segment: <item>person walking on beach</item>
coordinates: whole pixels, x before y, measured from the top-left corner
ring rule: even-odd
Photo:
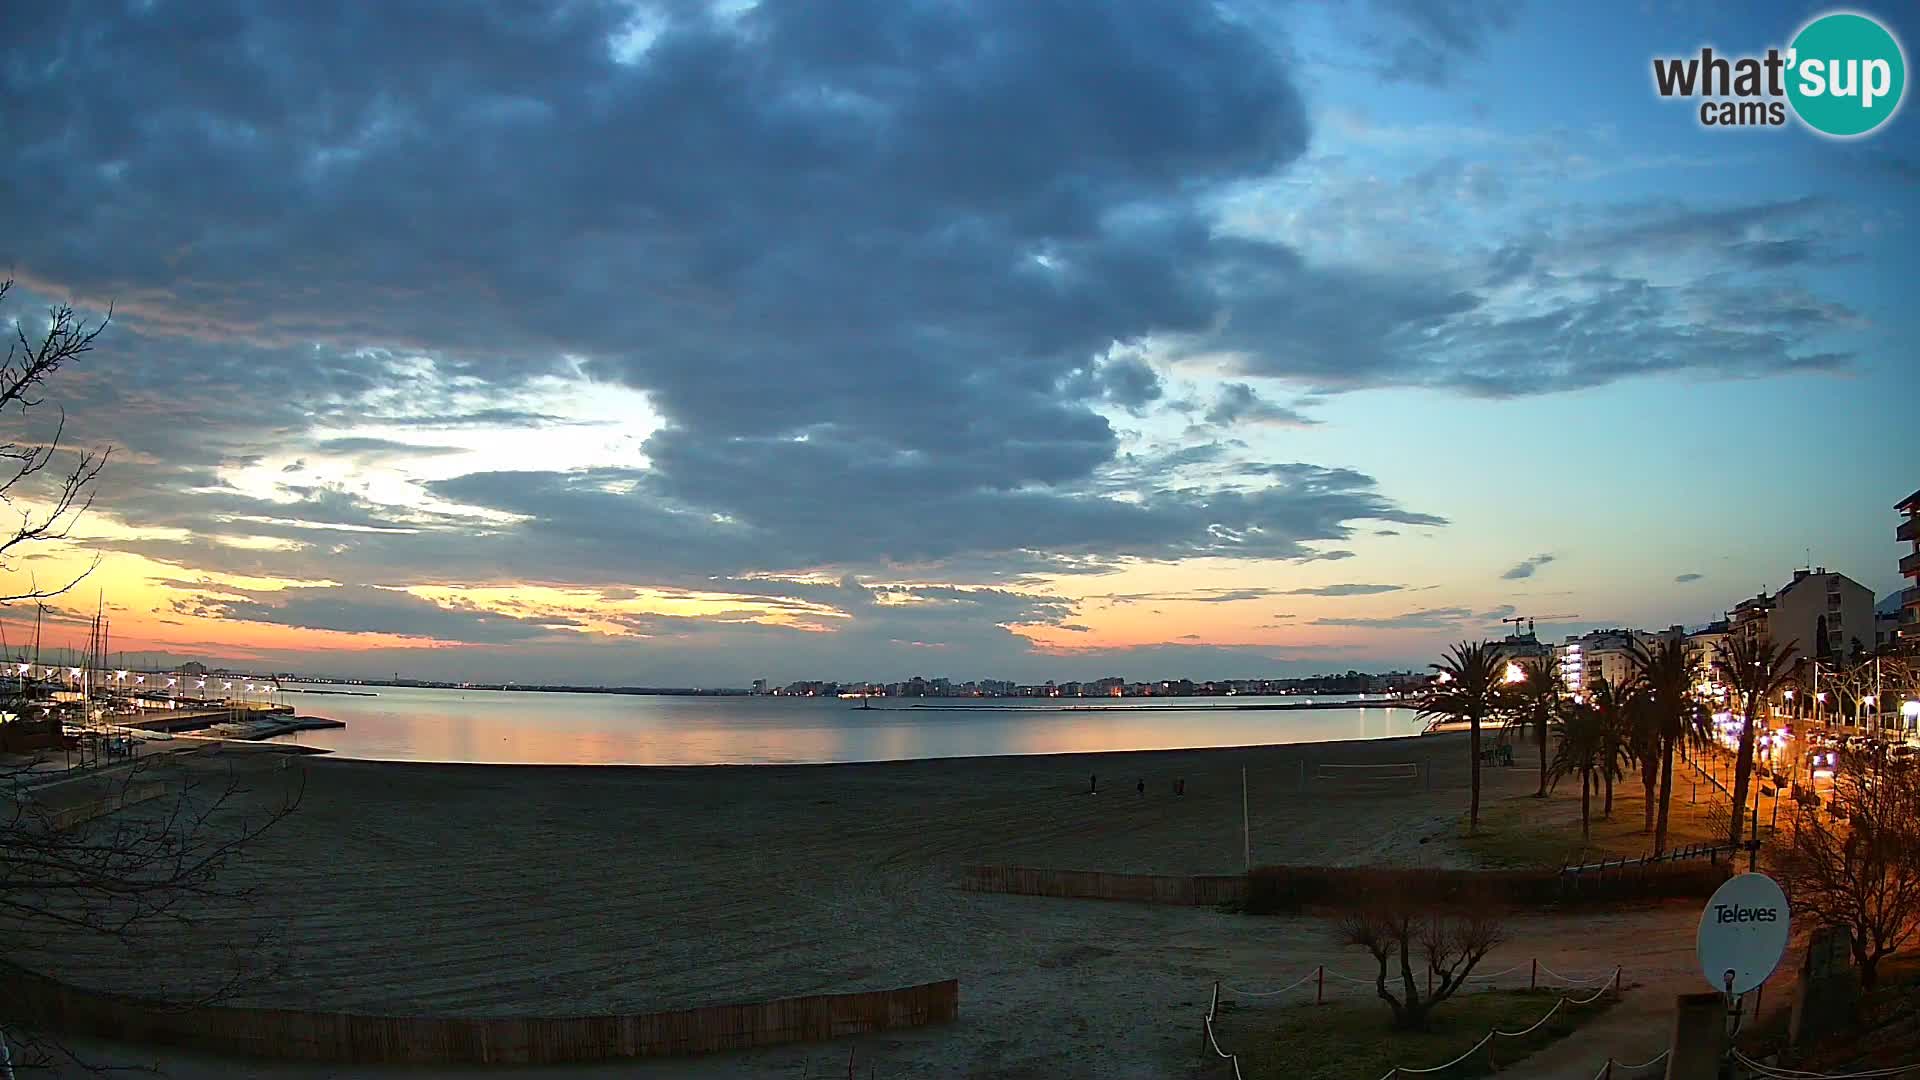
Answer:
[[[1137,783],[1137,790],[1140,796],[1144,796],[1145,785],[1144,782],[1144,778],[1140,778]]]
[[[1097,794],[1097,774],[1090,774],[1090,794]]]
[[[1180,778],[1176,780],[1175,791],[1176,796],[1184,796],[1184,778]]]

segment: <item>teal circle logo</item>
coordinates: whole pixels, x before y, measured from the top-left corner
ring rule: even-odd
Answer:
[[[1899,43],[1885,27],[1870,17],[1850,12],[1824,14],[1804,27],[1790,44],[1788,96],[1798,117],[1811,128],[1829,136],[1848,138],[1863,135],[1879,127],[1894,115],[1902,101],[1905,85],[1905,56]]]

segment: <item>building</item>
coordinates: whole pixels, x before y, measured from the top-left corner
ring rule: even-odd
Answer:
[[[1889,605],[1890,610],[1876,608],[1873,650],[1877,654],[1890,651],[1898,647],[1902,632],[1902,613],[1898,604]],[[1895,594],[1890,599],[1898,600],[1899,594]]]
[[[1687,650],[1689,666],[1697,672],[1703,673],[1708,672],[1719,657],[1723,645],[1731,635],[1730,620],[1719,620],[1687,635]]]
[[[1614,628],[1592,631],[1584,635],[1567,637],[1555,652],[1564,686],[1571,693],[1582,693],[1601,681],[1616,687],[1623,685],[1636,674],[1638,670],[1633,658],[1636,650],[1650,650],[1658,641],[1688,638],[1683,626],[1673,625],[1662,631],[1652,632]]]
[[[1894,507],[1896,511],[1905,515],[1905,520],[1896,530],[1896,540],[1910,542],[1912,550],[1899,561],[1899,570],[1903,576],[1912,580],[1913,584],[1901,593],[1900,633],[1904,645],[1920,641],[1920,491],[1916,491]]]
[[[1870,590],[1844,575],[1821,568],[1795,570],[1792,579],[1770,598],[1764,594],[1740,604],[1729,614],[1734,632],[1765,633],[1777,644],[1793,644],[1792,657],[1796,660],[1809,656],[1834,661],[1867,652],[1874,638],[1874,596]]]
[[[1506,682],[1519,682],[1527,668],[1552,657],[1554,649],[1549,645],[1540,642],[1532,631],[1509,635],[1500,641],[1492,644],[1491,648],[1497,660],[1504,662],[1502,677]]]

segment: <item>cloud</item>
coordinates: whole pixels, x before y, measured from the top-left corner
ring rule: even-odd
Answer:
[[[1515,613],[1512,605],[1503,605],[1478,613],[1467,607],[1454,606],[1413,610],[1392,616],[1380,617],[1329,616],[1311,620],[1314,625],[1387,629],[1455,629],[1469,623],[1490,624]]]
[[[1174,446],[1154,435],[1181,408],[1216,425],[1305,425],[1316,397],[1265,398],[1286,388],[1434,387],[1488,398],[1548,393],[1676,372],[1734,378],[1846,368],[1852,356],[1826,336],[1861,321],[1844,303],[1794,279],[1811,261],[1844,258],[1832,204],[1758,201],[1705,211],[1663,201],[1556,208],[1483,244],[1446,226],[1448,258],[1428,264],[1415,227],[1374,245],[1385,210],[1500,202],[1568,161],[1565,146],[1539,148],[1540,164],[1509,172],[1450,148],[1381,191],[1350,182],[1304,185],[1327,204],[1284,217],[1353,241],[1349,248],[1225,220],[1230,195],[1304,179],[1312,134],[1287,50],[1231,4],[763,4],[730,14],[669,4],[642,48],[632,43],[632,5],[594,0],[505,13],[413,0],[349,14],[208,0],[186,21],[162,5],[30,5],[0,44],[0,109],[15,216],[0,257],[24,282],[1,316],[59,297],[119,305],[114,331],[60,389],[77,440],[122,446],[101,506],[145,531],[104,544],[195,568],[351,584],[726,587],[747,598],[811,596],[799,581],[748,583],[767,571],[849,582],[828,602],[859,629],[725,628],[740,658],[948,645],[986,664],[1028,655],[1010,625],[1072,617],[1025,590],[1029,575],[1097,574],[1132,560],[1344,560],[1349,537],[1448,522],[1339,462],[1278,462],[1234,439]],[[538,627],[436,614],[430,601],[356,591],[234,601],[233,616],[547,647]],[[1435,83],[1513,23],[1510,7],[1381,2],[1380,66],[1395,77]],[[870,603],[882,582],[1006,586],[1007,594]],[[213,530],[256,546],[210,553],[197,535]],[[691,623],[654,619],[637,631],[695,638]],[[615,402],[632,416],[581,416],[582,403]]]
[[[271,593],[250,593],[179,601],[178,610],[198,617],[259,622],[351,633],[379,633],[421,637],[450,642],[497,644],[548,636],[574,622],[563,618],[520,619],[495,612],[448,607],[400,590],[354,585],[327,588],[297,589]]]
[[[1388,31],[1375,37],[1374,44],[1383,54],[1379,69],[1384,76],[1437,88],[1451,84],[1460,70],[1481,53],[1488,38],[1512,26],[1521,8],[1519,0],[1373,0],[1372,8],[1387,21]]]
[[[1288,590],[1284,590],[1282,594],[1293,595],[1345,596],[1356,595],[1368,595],[1399,591],[1404,590],[1405,586],[1394,584],[1368,584],[1346,583]]]
[[[1252,387],[1245,383],[1225,383],[1220,389],[1216,400],[1203,417],[1208,424],[1227,425],[1246,423],[1301,427],[1318,423],[1293,409],[1279,406],[1260,397]]]
[[[1530,578],[1535,575],[1536,571],[1555,560],[1555,556],[1550,553],[1543,553],[1521,561],[1501,575],[1502,580],[1516,580]]]
[[[1689,583],[1702,580],[1704,575],[1700,573],[1694,573],[1690,572],[1677,575],[1674,579],[1675,583]]]

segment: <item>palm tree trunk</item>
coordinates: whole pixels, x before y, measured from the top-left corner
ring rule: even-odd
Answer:
[[[1657,797],[1656,792],[1658,773],[1658,762],[1644,762],[1641,769],[1644,797],[1644,819],[1643,832],[1651,834],[1654,829]]]
[[[1602,818],[1610,820],[1613,806],[1613,798],[1614,778],[1612,769],[1608,768],[1603,774],[1604,790],[1604,801]]]
[[[1591,770],[1582,769],[1583,788],[1582,793],[1582,829],[1583,841],[1590,840],[1590,832],[1591,814],[1590,809],[1591,797]]]
[[[1654,855],[1664,854],[1668,830],[1669,813],[1673,784],[1674,750],[1673,741],[1663,740],[1660,786],[1655,830]]]
[[[1743,713],[1743,721],[1735,766],[1735,779],[1729,825],[1729,844],[1737,846],[1741,840],[1744,822],[1743,811],[1746,805],[1751,779],[1751,766],[1755,739],[1758,708],[1757,698],[1750,701]]]
[[[1547,751],[1549,738],[1548,726],[1546,722],[1542,721],[1538,728],[1539,776],[1539,787],[1535,797],[1545,798],[1547,793],[1549,764]]]
[[[1474,714],[1470,719],[1471,792],[1470,801],[1469,830],[1470,834],[1477,832],[1478,812],[1480,804],[1481,786],[1481,718]]]

